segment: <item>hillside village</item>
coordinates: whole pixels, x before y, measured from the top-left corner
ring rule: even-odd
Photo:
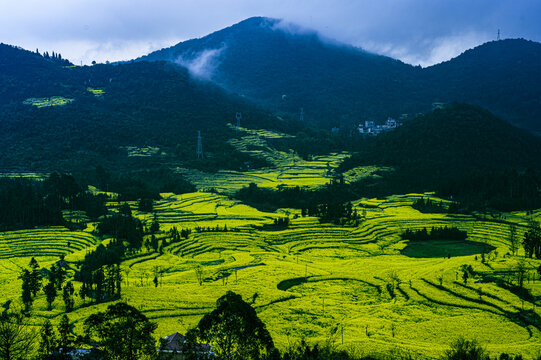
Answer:
[[[358,131],[360,134],[367,135],[376,136],[382,133],[387,132],[393,130],[402,125],[402,123],[390,117],[389,117],[384,124],[377,124],[373,121],[365,121],[364,124],[358,124]]]

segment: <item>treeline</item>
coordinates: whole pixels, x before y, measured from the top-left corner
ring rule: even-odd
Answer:
[[[413,208],[423,213],[446,213],[455,214],[460,213],[460,204],[456,202],[452,202],[448,204],[444,204],[443,201],[436,202],[428,198],[425,200],[424,198],[420,198],[412,204],[412,208]]]
[[[148,164],[149,168],[142,170],[107,170],[103,167],[99,165],[92,171],[75,173],[77,177],[88,184],[93,185],[104,191],[119,193],[119,201],[133,201],[141,199],[151,200],[152,199],[156,200],[160,198],[160,193],[169,192],[180,194],[196,191],[196,187],[181,175],[163,167],[153,168],[152,164]]]
[[[455,227],[432,227],[430,231],[425,228],[419,230],[415,230],[407,229],[401,234],[401,238],[407,240],[418,241],[441,240],[465,240],[467,237],[467,232],[459,229]]]
[[[302,216],[318,216],[321,222],[329,222],[342,225],[357,225],[362,218],[352,206],[350,200],[356,199],[360,197],[353,187],[344,182],[343,177],[330,180],[330,183],[317,189],[303,189],[298,186],[291,188],[282,187],[277,189],[263,188],[258,187],[254,182],[236,192],[234,196],[247,204],[264,211],[274,211],[279,208],[296,208],[301,209]]]
[[[274,211],[279,208],[311,209],[316,212],[315,207],[319,204],[344,203],[359,197],[352,187],[344,183],[343,178],[335,180],[331,180],[330,183],[317,189],[305,189],[298,186],[290,188],[282,187],[277,189],[263,188],[259,187],[254,183],[250,183],[248,187],[244,187],[235,193],[234,197],[249,205],[261,210]]]
[[[89,217],[96,218],[107,213],[106,203],[107,197],[103,195],[94,195],[85,188],[79,185],[71,175],[53,173],[42,182],[33,180],[21,179],[0,178],[0,223],[0,231],[30,228],[37,226],[55,225],[78,226],[64,220],[62,216],[62,210],[81,210],[86,212]]]

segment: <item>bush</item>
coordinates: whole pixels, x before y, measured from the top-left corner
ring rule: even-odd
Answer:
[[[451,343],[451,348],[445,352],[444,359],[453,360],[489,360],[489,357],[485,349],[475,340],[467,340],[463,337],[460,337]]]

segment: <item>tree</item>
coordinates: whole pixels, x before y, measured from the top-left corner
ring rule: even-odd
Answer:
[[[41,337],[39,349],[39,353],[42,355],[47,355],[51,353],[55,350],[57,346],[57,342],[56,335],[54,329],[52,325],[47,318],[41,330],[40,338]]]
[[[472,265],[468,265],[464,264],[465,265],[461,265],[460,269],[463,273],[462,277],[465,284],[467,284],[467,282],[470,276],[473,275],[473,270],[471,266]]]
[[[127,216],[131,216],[132,214],[131,208],[128,203],[124,203],[120,205],[119,209],[119,213]]]
[[[513,255],[515,255],[517,250],[518,245],[517,232],[517,228],[515,224],[511,224],[509,228],[509,243],[510,249]]]
[[[48,310],[52,310],[52,304],[54,301],[57,295],[57,291],[54,282],[50,281],[45,287],[44,289],[46,297],[46,300],[48,304]]]
[[[0,315],[0,359],[5,360],[9,360],[30,359],[34,349],[34,345],[35,335],[32,331],[28,330],[22,322],[22,316],[13,314],[9,315],[4,313]]]
[[[70,281],[64,286],[63,293],[63,300],[65,305],[66,311],[66,312],[70,312],[73,310],[74,304],[73,293],[74,295],[74,288],[72,282]]]
[[[150,245],[150,247],[156,251],[158,250],[159,242],[153,233],[151,236]]]
[[[153,200],[151,199],[146,198],[142,198],[138,200],[138,210],[142,212],[152,212],[153,208]]]
[[[64,314],[62,317],[58,326],[58,331],[59,337],[58,346],[63,350],[60,352],[64,353],[68,352],[68,351],[73,344],[73,336],[71,332],[71,327],[68,316]]]
[[[26,268],[25,270],[24,268],[22,276],[21,274],[22,282],[22,301],[25,307],[25,311],[29,311],[33,301],[31,289],[31,274]]]
[[[87,336],[98,343],[100,349],[106,354],[108,359],[129,360],[139,359],[146,355],[151,356],[156,354],[155,342],[152,333],[156,330],[157,325],[149,321],[146,316],[133,307],[123,302],[120,302],[109,306],[105,312],[100,312],[92,315],[85,320],[84,325]]]
[[[541,229],[539,223],[531,220],[529,227],[531,229],[524,234],[523,244],[525,252],[525,256],[532,258],[535,255],[536,258],[541,258]]]
[[[62,290],[62,286],[66,275],[66,271],[65,270],[62,266],[61,264],[57,264],[56,271],[54,277],[54,278],[56,282],[57,289],[58,291]]]
[[[485,349],[481,346],[480,346],[476,340],[466,340],[464,337],[460,337],[451,343],[451,348],[445,352],[445,359],[452,360],[488,360],[490,359]]]
[[[29,264],[31,268],[31,277],[30,286],[32,294],[35,297],[38,291],[40,290],[42,277],[39,270],[40,270],[38,262],[36,261],[34,257],[33,256]]]
[[[204,275],[203,268],[199,265],[195,268],[195,272],[197,280],[200,286],[201,285],[202,285],[204,278],[203,280]]]
[[[526,266],[523,259],[517,263],[516,271],[517,279],[518,286],[521,288],[523,287],[526,271]]]
[[[216,301],[216,309],[202,318],[197,326],[196,330],[198,338],[213,345],[215,354],[218,358],[226,360],[255,359],[260,359],[262,353],[270,353],[274,346],[273,341],[264,323],[259,319],[255,310],[236,293],[229,291]]]
[[[154,214],[153,221],[151,224],[150,228],[150,232],[153,234],[159,231],[160,227],[160,225],[156,214]]]
[[[48,276],[50,283],[56,284],[56,274],[57,272],[56,267],[53,263],[49,272]]]

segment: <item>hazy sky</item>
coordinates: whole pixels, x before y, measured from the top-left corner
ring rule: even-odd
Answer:
[[[77,0],[0,0],[0,42],[16,45],[32,50],[60,52],[63,56],[76,63],[82,62],[127,60],[190,38],[203,36],[252,16],[264,16],[284,19],[318,31],[325,36],[375,52],[391,56],[413,64],[429,65],[449,59],[474,46],[496,38],[499,28],[503,39],[521,37],[541,42],[541,0],[310,0]]]

